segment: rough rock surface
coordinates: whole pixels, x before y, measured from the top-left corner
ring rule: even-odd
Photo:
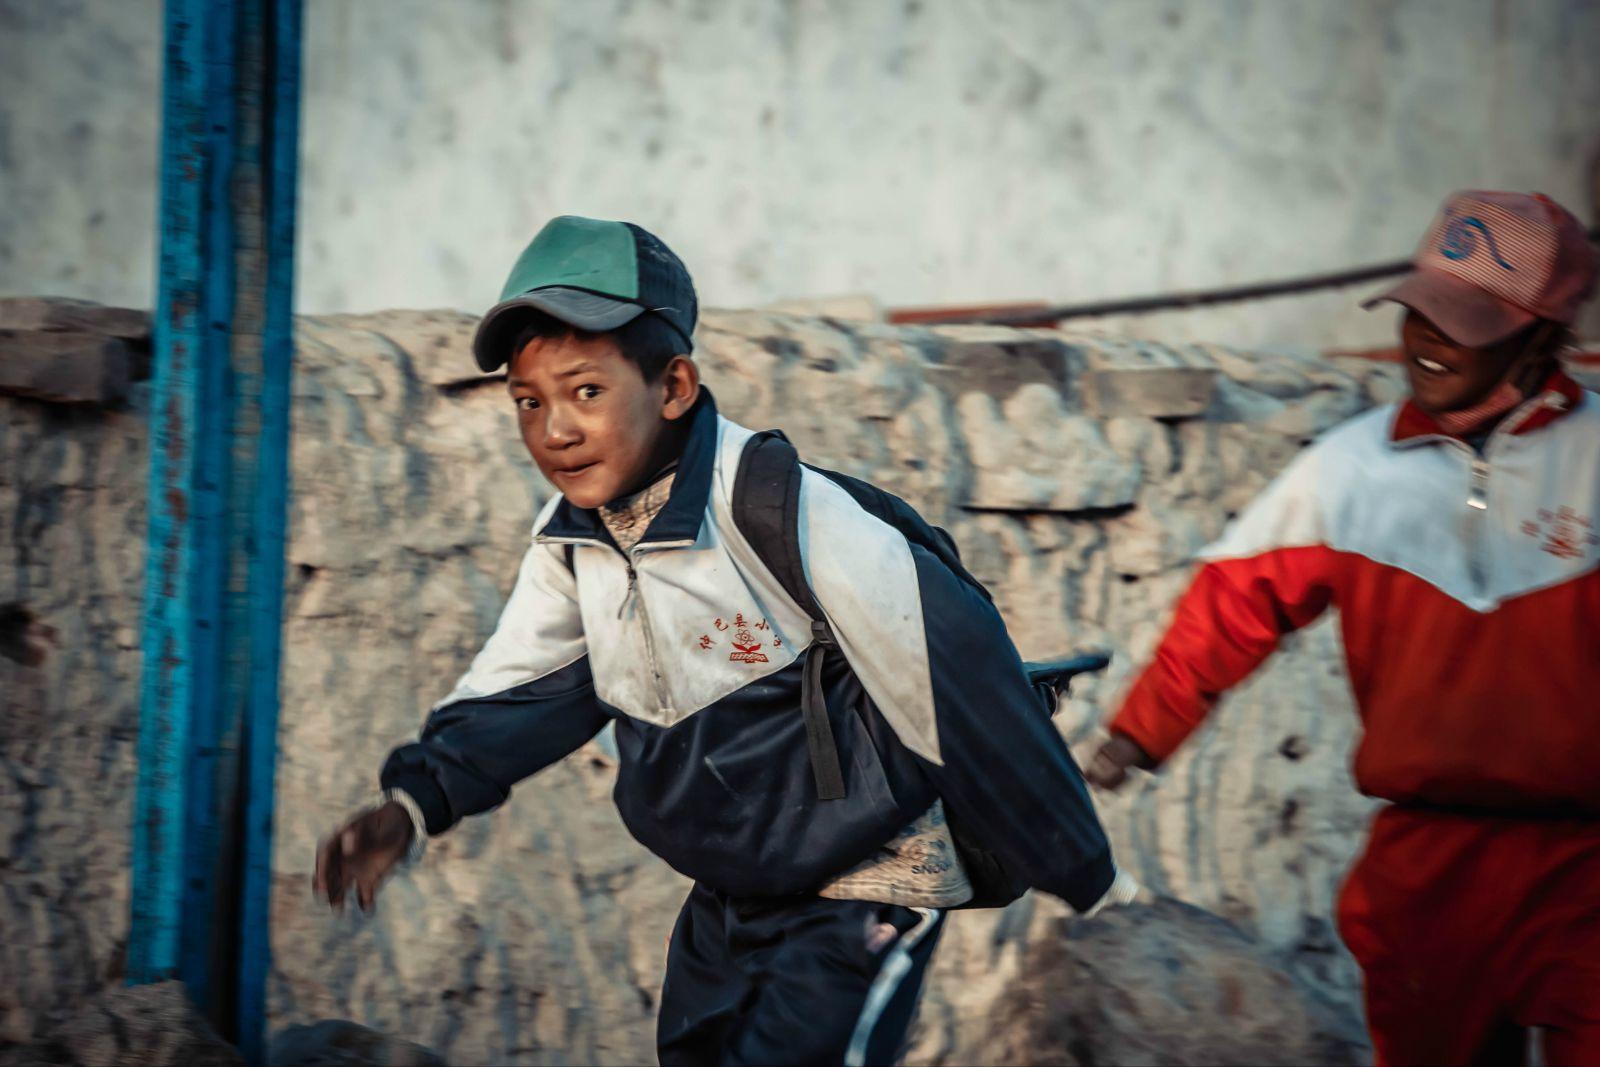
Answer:
[[[58,1014],[123,976],[128,922],[129,835],[133,811],[140,661],[138,633],[143,572],[144,503],[147,461],[144,418],[133,412],[60,406],[0,397],[0,689],[0,931],[0,1043],[28,1040],[45,1017]]]
[[[37,1065],[61,1065],[65,1067],[167,1067],[178,1063],[194,1067],[243,1067],[239,1053],[219,1036],[189,1000],[182,982],[171,981],[135,987],[110,986],[95,996],[59,1025],[50,1028],[44,1036],[28,1044],[0,1051],[0,1067],[33,1067]]]
[[[93,333],[126,341],[139,349],[147,349],[151,328],[151,315],[143,310],[105,306],[89,301],[55,297],[0,297],[0,329],[47,332],[72,331]]]
[[[1230,1063],[1351,1064],[1362,1062],[1363,1049],[1348,1038],[1360,1026],[1286,974],[1246,935],[1216,916],[1174,900],[1107,910],[1091,920],[1061,921],[1052,936],[1039,938],[1025,951],[1022,972],[1001,997],[986,1033],[967,1033],[956,1062],[1035,1064],[1201,1065]]]
[[[444,1061],[430,1050],[414,1043],[393,1038],[351,1022],[331,1020],[309,1025],[293,1026],[273,1038],[267,1053],[268,1067],[444,1067]]]
[[[648,1062],[664,944],[685,884],[629,839],[609,802],[610,770],[591,748],[520,787],[505,809],[436,841],[423,863],[386,888],[376,917],[336,919],[311,905],[308,873],[317,836],[372,792],[379,763],[461,671],[496,619],[546,487],[522,453],[501,385],[474,373],[467,345],[475,320],[457,312],[402,312],[299,320],[275,875],[271,1028],[345,1017],[438,1050],[450,1062]],[[1314,434],[1395,392],[1394,368],[1049,332],[969,327],[919,330],[754,312],[708,312],[701,327],[699,360],[724,412],[751,426],[783,425],[807,459],[879,481],[951,529],[975,573],[990,585],[1025,656],[1103,644],[1118,656],[1107,675],[1086,684],[1060,721],[1081,752],[1131,668],[1156,640],[1194,552]],[[144,383],[135,382],[127,405],[100,410],[0,397],[0,508],[9,536],[0,557],[0,653],[1,705],[1,788],[0,1042],[30,1040],[45,1017],[120,978],[128,920],[128,853],[137,715],[145,473]],[[1355,727],[1333,627],[1311,629],[1238,693],[1159,779],[1143,779],[1101,809],[1123,863],[1154,890],[1216,912],[1249,933],[1294,979],[1335,1003],[1354,1004],[1357,977],[1329,922],[1333,893],[1370,809],[1349,787],[1345,759]],[[1028,898],[1006,912],[956,915],[939,955],[911,1055],[916,1063],[955,1059],[1020,966],[1020,946],[1054,935],[1055,902]],[[1085,410],[1082,374],[1152,366],[1214,372],[1207,409],[1155,410],[1101,417]]]
[[[116,404],[125,399],[130,377],[131,354],[125,342],[98,334],[75,331],[45,332],[0,329],[0,391],[59,403]]]
[[[105,307],[85,301],[32,297],[0,299],[0,393],[31,397],[56,403],[117,405],[125,401],[131,379],[143,371],[148,362],[149,314],[131,309]]]

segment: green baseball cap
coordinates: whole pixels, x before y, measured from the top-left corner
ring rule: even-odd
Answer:
[[[633,223],[559,215],[543,227],[516,261],[500,295],[500,301],[483,316],[473,340],[474,357],[482,371],[491,372],[506,364],[512,355],[509,349],[527,319],[527,309],[537,310],[579,329],[591,332],[612,331],[643,314],[653,314],[668,324],[683,340],[685,355],[693,351],[692,336],[697,317],[697,301],[691,277],[679,258],[657,237]]]

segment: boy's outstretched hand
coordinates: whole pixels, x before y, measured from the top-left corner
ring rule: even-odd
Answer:
[[[1140,746],[1124,735],[1114,733],[1097,751],[1085,773],[1085,777],[1092,785],[1105,790],[1115,791],[1125,782],[1129,767],[1148,769],[1154,764]]]
[[[392,800],[354,816],[319,845],[316,858],[313,889],[318,900],[325,899],[335,912],[342,913],[349,888],[355,887],[359,906],[365,912],[373,912],[377,891],[382,883],[409,850],[414,832],[410,817],[402,805]]]

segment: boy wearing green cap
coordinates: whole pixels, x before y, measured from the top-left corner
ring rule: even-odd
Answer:
[[[564,217],[552,221],[531,243],[474,340],[475,357],[486,372],[504,366],[526,448],[559,493],[543,511],[500,623],[453,691],[431,711],[418,741],[395,749],[380,774],[387,800],[349,820],[319,847],[314,887],[336,909],[352,888],[365,909],[392,868],[464,817],[498,807],[515,783],[570,753],[613,722],[620,763],[614,798],[632,835],[695,883],[672,933],[657,1036],[662,1063],[888,1063],[901,1046],[946,909],[974,902],[974,885],[946,812],[1023,882],[1058,895],[1080,911],[1132,891],[1118,876],[1082,779],[992,605],[955,562],[870,513],[830,475],[800,467],[787,516],[797,534],[804,592],[774,574],[736,512],[759,435],[719,416],[690,356],[697,301],[687,270],[662,242],[633,224]]]

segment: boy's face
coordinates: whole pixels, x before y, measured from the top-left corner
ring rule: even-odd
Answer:
[[[516,405],[520,431],[529,452],[545,477],[576,507],[594,508],[641,488],[644,479],[667,463],[681,442],[671,430],[698,398],[698,375],[692,360],[676,356],[655,382],[646,382],[638,366],[623,356],[610,336],[576,334],[534,340],[513,356],[508,369],[508,390]]]
[[[1407,309],[1402,325],[1401,336],[1405,368],[1413,400],[1424,412],[1434,415],[1470,408],[1486,398],[1508,375],[1522,347],[1515,343],[1503,343],[1480,349],[1467,347],[1450,339],[1419,313]]]

